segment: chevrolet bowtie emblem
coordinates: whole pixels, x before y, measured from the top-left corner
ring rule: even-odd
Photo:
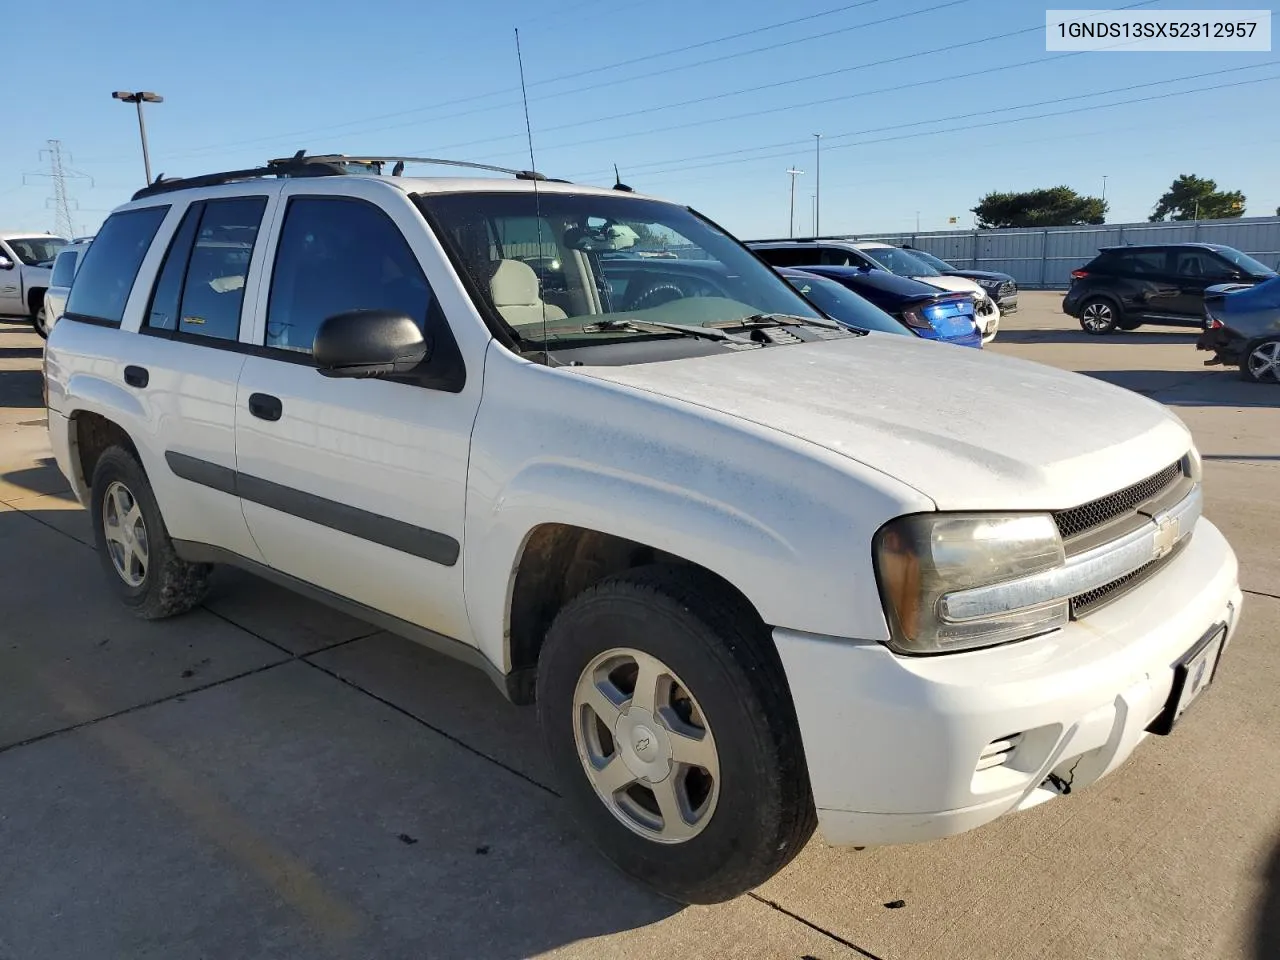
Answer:
[[[1177,517],[1169,517],[1157,521],[1157,529],[1154,537],[1153,552],[1153,560],[1159,560],[1170,553],[1178,541],[1180,524]]]

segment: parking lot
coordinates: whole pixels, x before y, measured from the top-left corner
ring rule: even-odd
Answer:
[[[1191,333],[1156,328],[1092,339],[1059,311],[1060,293],[1026,292],[990,349],[1086,373],[1168,403],[1193,431],[1205,462],[1207,511],[1240,555],[1244,621],[1212,688],[1169,738],[1150,738],[1127,764],[1100,784],[951,840],[910,847],[857,850],[813,843],[765,887],[726,905],[682,908],[635,887],[587,847],[563,813],[541,752],[534,712],[513,707],[479,673],[237,572],[223,571],[203,609],[178,620],[137,622],[111,598],[95,555],[88,521],[51,461],[40,402],[41,341],[23,324],[0,322],[0,558],[4,627],[0,634],[0,958],[411,957],[512,959],[529,957],[990,958],[1280,958],[1280,587],[1280,389],[1244,384],[1233,371],[1203,368]],[[990,429],[999,430],[1002,397],[989,397]]]

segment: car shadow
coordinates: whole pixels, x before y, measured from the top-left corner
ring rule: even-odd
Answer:
[[[1280,842],[1273,851],[1264,876],[1265,890],[1257,911],[1255,931],[1254,957],[1258,960],[1276,960],[1280,955]]]
[[[26,407],[40,409],[44,408],[43,395],[43,375],[40,370],[0,370],[0,408],[22,408]],[[14,353],[0,347],[0,360]]]
[[[1168,332],[1144,331],[1118,331],[1102,337],[1090,335],[1081,330],[1054,328],[1014,329],[1001,328],[995,342],[1015,344],[1062,343],[1114,343],[1127,345],[1150,344],[1194,344],[1199,333],[1172,329]]]

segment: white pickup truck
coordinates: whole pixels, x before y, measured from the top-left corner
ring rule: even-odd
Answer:
[[[836,326],[737,241],[692,209],[623,191],[584,187],[512,171],[512,178],[435,179],[365,173],[342,157],[313,157],[149,187],[109,216],[87,254],[46,352],[50,436],[58,464],[91,514],[103,568],[122,601],[147,618],[177,615],[200,603],[212,563],[236,564],[483,668],[514,702],[534,703],[562,794],[598,847],[624,870],[672,897],[704,903],[732,897],[764,881],[796,855],[816,825],[832,844],[896,844],[954,835],[1092,783],[1121,764],[1149,733],[1166,734],[1210,683],[1241,613],[1235,556],[1218,529],[1201,517],[1201,462],[1186,428],[1160,404],[1095,380],[1019,360]],[[638,235],[703,254],[698,260],[628,256]]]
[[[44,295],[50,284],[53,262],[58,252],[70,241],[48,234],[0,232],[0,316],[16,316],[29,318],[37,331],[45,336]]]

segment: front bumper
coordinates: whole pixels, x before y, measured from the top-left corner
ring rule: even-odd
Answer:
[[[1150,580],[1109,605],[1047,636],[989,649],[932,657],[900,658],[878,643],[831,639],[779,629],[773,631],[796,705],[822,835],[833,844],[876,845],[925,841],[957,834],[1060,795],[1064,781],[1074,790],[1092,783],[1120,765],[1147,735],[1147,727],[1163,711],[1174,683],[1174,664],[1213,624],[1222,623],[1233,636],[1242,600],[1235,556],[1217,528],[1202,518],[1189,544]],[[984,752],[1020,734],[1001,763],[978,769]]]

